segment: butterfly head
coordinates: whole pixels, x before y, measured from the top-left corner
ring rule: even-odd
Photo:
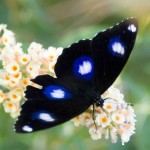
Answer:
[[[100,98],[96,100],[95,105],[98,107],[103,107],[104,101],[102,98]]]

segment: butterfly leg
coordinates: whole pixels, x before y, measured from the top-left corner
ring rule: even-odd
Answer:
[[[92,104],[93,108],[93,112],[92,115],[95,127],[96,131],[94,132],[97,132],[97,126],[95,120],[95,115],[94,117],[95,113],[95,110],[94,103]]]

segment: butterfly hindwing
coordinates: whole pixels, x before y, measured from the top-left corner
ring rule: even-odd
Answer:
[[[43,88],[39,89],[35,87],[31,86],[27,86],[27,88],[25,92],[25,96],[27,100],[22,106],[21,114],[20,115],[15,125],[15,131],[21,133],[28,133],[48,128],[58,125],[68,120],[69,120],[83,112],[90,106],[90,103],[85,97],[83,101],[83,94],[78,93],[78,95],[70,90],[71,88],[68,90],[64,85],[64,84],[57,79],[49,76],[47,75],[41,75],[31,81],[33,81],[38,84],[43,86]],[[48,84],[41,82],[42,80],[46,79],[47,77]]]
[[[63,102],[61,101],[55,101],[57,102],[52,101],[48,101],[42,98],[34,100],[28,100],[22,105],[22,109],[21,114],[18,119],[18,120],[15,125],[15,131],[19,133],[25,133],[34,132],[40,130],[41,130],[55,126],[60,124],[64,122],[69,120],[78,115],[87,109],[87,106],[81,102],[82,103],[75,103],[75,104],[74,107],[71,107],[74,103],[71,102],[73,101],[75,102],[75,99],[70,99]],[[82,105],[82,110],[81,108]]]

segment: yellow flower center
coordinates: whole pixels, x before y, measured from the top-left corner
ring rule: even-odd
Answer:
[[[8,41],[8,39],[6,38],[4,40],[6,44]]]
[[[12,85],[13,84],[17,83],[15,81],[11,81]]]
[[[28,81],[27,80],[23,80],[23,84],[26,85],[28,84]]]
[[[49,58],[52,59],[55,57],[52,55],[50,55]]]
[[[107,117],[103,117],[102,119],[101,117],[101,120],[104,124],[105,123],[109,120],[108,119]]]
[[[85,118],[85,120],[90,119],[90,117],[86,115]]]
[[[27,62],[27,58],[23,58],[23,60],[22,58],[23,62]]]
[[[77,116],[76,119],[79,120],[79,116]]]
[[[108,109],[112,109],[112,106],[111,105],[107,105],[106,108]]]
[[[0,98],[3,98],[3,94],[1,92],[0,94]]]
[[[17,97],[17,95],[13,94],[12,96],[15,100]]]
[[[54,71],[55,65],[52,65],[53,66],[51,67]]]
[[[13,104],[12,103],[8,103],[8,107],[11,108],[13,107]]]
[[[17,70],[17,66],[12,66],[12,70],[15,71]]]
[[[114,118],[118,121],[121,119],[119,118],[121,117],[117,116]]]
[[[22,89],[16,89],[16,91],[22,93]]]
[[[10,79],[8,75],[5,75],[5,80],[9,80]]]
[[[32,71],[33,70],[30,66],[29,70]]]
[[[19,73],[13,76],[16,78],[20,77],[19,76]]]

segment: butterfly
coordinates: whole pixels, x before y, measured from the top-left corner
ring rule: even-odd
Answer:
[[[21,110],[20,115],[14,126],[14,130],[19,133],[30,133],[36,131],[45,129],[50,128],[63,123],[73,118],[82,113],[86,110],[92,105],[96,105],[100,107],[103,105],[103,101],[100,96],[109,88],[118,76],[126,63],[128,59],[133,48],[135,42],[138,29],[138,24],[136,18],[129,18],[104,31],[98,33],[93,39],[89,39],[81,40],[76,43],[73,43],[69,48],[64,48],[63,53],[59,57],[55,66],[55,71],[57,78],[54,78],[47,74],[45,75],[40,75],[33,79],[31,81],[41,86],[42,88],[34,87],[30,85],[27,86],[25,92],[25,98],[27,99],[23,105]]]

